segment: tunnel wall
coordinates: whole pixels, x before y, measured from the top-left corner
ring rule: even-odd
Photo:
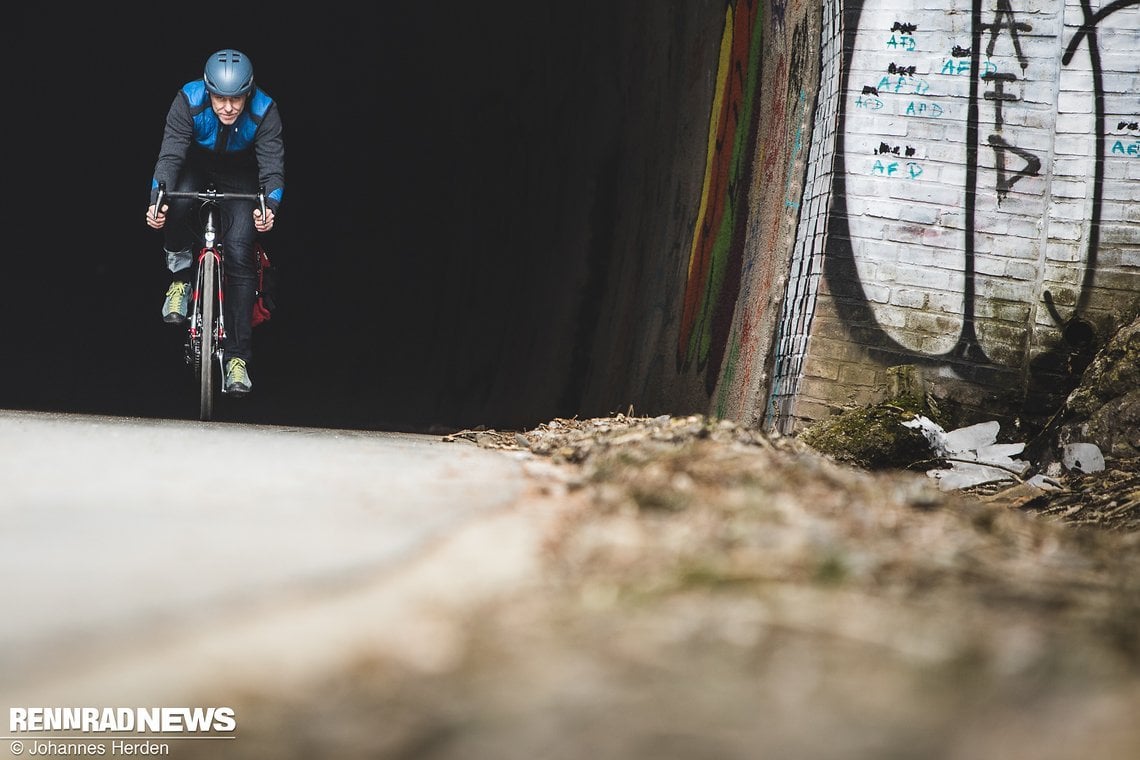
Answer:
[[[917,365],[924,389],[964,420],[1002,418],[1030,424],[1056,409],[1096,350],[1136,306],[1140,273],[1140,0],[1124,0],[1084,11],[1079,4],[1016,0],[955,0],[937,9],[906,0],[825,0],[821,3],[749,3],[742,0],[696,11],[686,48],[718,73],[694,80],[678,104],[698,108],[704,120],[676,123],[677,148],[668,178],[639,188],[638,202],[658,208],[663,225],[622,224],[601,311],[594,358],[582,398],[589,412],[625,411],[625,403],[644,413],[699,411],[788,432],[843,408],[884,399],[890,366]]]
[[[643,70],[654,80],[660,107],[628,127],[633,138],[623,146],[619,219],[605,269],[589,368],[583,377],[581,407],[588,415],[632,411],[644,414],[710,412],[723,416],[754,417],[763,409],[770,358],[807,156],[819,62],[818,50],[820,9],[814,3],[794,2],[772,6],[760,1],[677,3],[655,31],[646,26],[661,14],[638,12],[636,21],[655,56]],[[629,51],[630,61],[645,62],[634,44]],[[653,146],[646,146],[641,135],[657,134]]]

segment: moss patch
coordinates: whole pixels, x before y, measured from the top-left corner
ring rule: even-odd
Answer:
[[[839,461],[872,470],[903,469],[916,462],[931,458],[932,454],[929,444],[920,431],[906,427],[900,423],[913,419],[918,414],[928,414],[917,401],[896,400],[891,402],[848,410],[816,423],[803,431],[799,440]]]

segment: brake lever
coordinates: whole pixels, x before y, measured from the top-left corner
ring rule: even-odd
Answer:
[[[154,209],[153,219],[157,220],[159,214],[161,209],[166,190],[165,182],[159,182],[158,192]]]

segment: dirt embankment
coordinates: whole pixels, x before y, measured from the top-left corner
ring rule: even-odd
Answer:
[[[821,758],[1140,757],[1140,533],[1073,524],[1039,509],[998,504],[940,489],[918,472],[875,473],[841,465],[797,442],[698,417],[620,417],[553,421],[527,432],[469,431],[450,438],[458,445],[481,445],[548,466],[541,482],[563,517],[543,540],[541,570],[501,596],[455,612],[452,659],[428,669],[380,650],[294,694],[249,694],[238,704],[243,734],[225,757],[456,758]]]

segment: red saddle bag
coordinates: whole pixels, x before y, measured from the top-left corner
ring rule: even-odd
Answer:
[[[258,282],[256,296],[254,300],[252,319],[252,325],[256,327],[270,320],[276,307],[275,294],[276,272],[273,268],[267,253],[259,241],[255,246],[255,254],[257,262],[257,276]]]

